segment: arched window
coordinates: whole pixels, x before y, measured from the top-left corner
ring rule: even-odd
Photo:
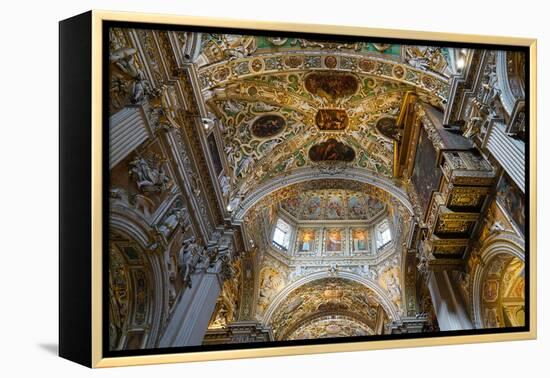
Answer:
[[[279,218],[276,224],[272,240],[274,246],[280,249],[287,250],[289,246],[290,242],[291,226],[283,220]]]
[[[379,224],[376,228],[376,244],[378,249],[380,249],[390,243],[392,239],[391,232],[388,221],[386,220],[385,220]]]

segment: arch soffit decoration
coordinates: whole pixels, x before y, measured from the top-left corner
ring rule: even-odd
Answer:
[[[233,82],[264,74],[274,74],[297,73],[307,71],[314,71],[329,70],[333,72],[344,72],[362,75],[370,75],[382,79],[410,85],[421,91],[431,93],[441,99],[445,99],[449,87],[448,78],[434,72],[421,70],[411,66],[404,62],[400,62],[390,59],[359,54],[337,52],[335,56],[339,64],[333,67],[323,66],[320,62],[318,67],[313,66],[307,67],[303,64],[292,66],[275,65],[271,67],[265,62],[270,60],[275,61],[282,59],[284,55],[292,54],[301,57],[315,57],[322,61],[330,54],[325,51],[316,51],[297,51],[281,53],[269,53],[258,55],[253,54],[249,57],[221,61],[201,67],[198,71],[201,83],[201,88],[204,94],[215,87],[224,86]],[[226,75],[216,75],[215,72],[225,68],[229,69]],[[238,70],[242,66],[252,67],[252,69]]]
[[[321,320],[327,316],[327,313],[315,313],[298,322],[287,328],[283,334],[279,336],[279,340],[286,340],[295,333],[303,327]],[[349,311],[344,311],[346,312],[341,312],[335,315],[341,318],[346,318],[359,324],[364,327],[368,329],[369,334],[374,334],[374,324],[369,324],[369,321]]]
[[[142,249],[146,250],[149,246],[150,242],[150,228],[145,221],[139,215],[133,215],[125,208],[119,211],[116,207],[112,207],[110,212],[109,223],[110,228],[127,236],[138,243]]]
[[[387,192],[401,203],[410,214],[414,215],[413,207],[405,190],[395,186],[391,180],[378,176],[372,172],[357,168],[348,168],[339,173],[329,172],[324,172],[320,170],[312,170],[308,168],[295,170],[289,174],[280,176],[270,180],[264,184],[258,187],[250,193],[245,198],[234,211],[233,222],[237,224],[242,224],[246,213],[257,203],[266,196],[275,191],[281,189],[290,185],[315,180],[337,179],[355,181],[365,184],[371,185]]]
[[[164,314],[165,304],[165,277],[167,276],[161,254],[144,253],[149,249],[150,243],[150,228],[140,216],[131,214],[127,211],[118,211],[116,207],[111,209],[109,222],[110,229],[137,243],[144,264],[143,268],[150,281],[148,286],[154,293],[150,306],[154,309],[149,312],[149,321],[153,326],[149,332],[147,340],[147,347],[154,347],[160,330],[161,320]]]
[[[525,262],[525,248],[524,241],[515,235],[509,234],[500,234],[492,237],[487,240],[482,248],[480,255],[480,262],[476,267],[472,280],[472,286],[471,305],[474,322],[476,328],[483,328],[481,297],[481,293],[484,274],[491,261],[496,257],[500,255],[507,255],[518,258],[520,261]]]
[[[399,311],[395,305],[387,296],[382,288],[375,282],[369,279],[350,272],[341,272],[331,273],[327,271],[323,272],[318,272],[311,274],[296,281],[286,287],[280,292],[276,296],[270,304],[263,317],[262,322],[265,325],[269,325],[273,316],[288,295],[292,292],[309,283],[326,278],[337,278],[346,279],[363,285],[374,292],[380,301],[380,304],[390,319],[390,321],[395,321],[400,319]]]

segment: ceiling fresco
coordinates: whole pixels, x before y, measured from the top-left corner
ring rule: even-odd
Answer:
[[[232,170],[235,189],[257,184],[290,170],[315,162],[316,154],[310,155],[312,146],[331,140],[340,143],[340,150],[347,152],[335,160],[343,161],[357,167],[365,168],[387,177],[392,175],[393,144],[375,129],[376,121],[385,114],[398,115],[404,94],[410,87],[370,78],[364,81],[360,91],[352,97],[346,99],[346,106],[312,95],[299,84],[295,93],[288,87],[293,81],[301,82],[303,75],[286,75],[273,77],[263,77],[265,81],[260,83],[249,81],[227,87],[208,102],[219,119],[228,163]],[[255,175],[248,175],[253,170]]]
[[[506,175],[498,157],[480,144],[504,119],[513,119],[512,114],[481,112],[505,93],[500,75],[508,75],[514,98],[521,95],[524,64],[520,56],[505,54],[496,61],[497,52],[369,42],[346,38],[340,41],[279,36],[250,36],[115,28],[110,35],[109,103],[112,150],[119,154],[110,172],[109,194],[112,229],[110,343],[113,348],[161,347],[175,329],[174,344],[186,330],[183,320],[195,322],[195,308],[210,321],[202,344],[293,340],[414,333],[448,328],[457,321],[440,310],[449,297],[448,314],[468,314],[481,329],[525,325],[525,267],[524,196],[517,174]],[[449,280],[444,290],[432,290],[438,276]],[[141,250],[150,252],[148,262],[135,254]],[[470,137],[475,125],[486,130]],[[147,270],[136,269],[139,262],[151,265]],[[195,279],[204,273],[216,280]],[[143,132],[143,139],[124,137]],[[139,328],[140,336],[124,338]],[[221,285],[204,290],[211,281]],[[446,276],[430,273],[448,271]]]
[[[283,53],[287,55],[293,52],[304,52],[329,51],[352,54],[360,56],[373,56],[398,61],[402,61],[411,67],[449,77],[452,73],[452,65],[450,61],[451,49],[443,47],[413,46],[384,43],[376,43],[361,41],[340,41],[318,40],[302,38],[263,36],[249,36],[206,33],[202,35],[201,46],[202,59],[200,61],[203,65],[215,63],[226,60],[232,60],[248,56],[272,53]],[[327,67],[334,68],[338,62],[330,54],[324,62]]]
[[[512,257],[505,255],[499,255],[492,260],[487,268],[483,282],[482,291],[482,316],[484,324],[487,328],[520,326],[525,324],[525,263],[516,257]]]
[[[256,222],[267,210],[270,214],[270,221],[274,220],[274,214],[281,209],[298,221],[338,219],[355,219],[367,222],[378,217],[386,209],[391,215],[397,210],[397,216],[405,218],[406,211],[401,204],[387,192],[374,186],[349,180],[332,180],[308,181],[287,186],[271,193],[260,200],[247,212],[244,223],[250,225]]]
[[[314,190],[295,192],[281,201],[280,207],[298,221],[319,220],[346,220],[351,219],[368,221],[380,215],[386,208],[385,203],[374,197],[359,191],[354,191],[339,189]]]
[[[371,279],[393,304],[399,313],[404,313],[406,305],[403,300],[405,281],[401,268],[403,236],[410,228],[411,216],[390,192],[349,180],[317,180],[285,186],[284,181],[290,174],[310,170],[344,172],[349,169],[367,170],[373,178],[393,179],[395,150],[402,137],[402,125],[397,126],[405,100],[412,92],[418,100],[441,110],[445,110],[450,88],[450,78],[455,72],[452,49],[349,41],[342,42],[280,37],[203,34],[200,51],[196,60],[196,89],[200,90],[207,114],[215,120],[215,131],[224,166],[224,173],[220,181],[229,218],[251,193],[260,198],[237,217],[244,227],[248,246],[258,254],[258,276],[252,286],[258,285],[255,297],[247,304],[256,319],[262,320],[275,299],[285,288],[308,275],[329,272],[344,272]],[[374,322],[367,313],[355,314],[351,309],[360,308],[368,312],[370,307],[357,302],[351,295],[344,295],[340,301],[324,300],[321,292],[307,285],[286,296],[285,302],[293,310],[287,313],[278,309],[271,319],[278,338],[306,338],[310,335],[347,335],[346,324],[359,323],[351,328],[369,334],[376,332]],[[272,247],[273,229],[280,216],[289,221],[293,230],[287,247],[277,250]],[[388,220],[396,239],[385,248],[378,248],[377,227],[384,219]],[[257,188],[268,188],[283,182],[279,189],[258,193]],[[301,290],[313,293],[309,299],[295,297]],[[348,317],[337,320],[324,317],[329,314]],[[329,281],[319,281],[321,286],[331,285]]]
[[[347,337],[372,335],[375,333],[372,329],[356,319],[350,317],[338,315],[333,315],[313,319],[307,322],[303,325],[287,336],[287,340],[294,340],[315,339],[324,338]]]
[[[372,290],[361,284],[348,280],[336,278],[328,278],[311,282],[302,286],[290,293],[278,307],[272,317],[271,322],[276,339],[285,339],[296,330],[311,320],[321,316],[334,315],[346,315],[362,325],[363,330],[375,329],[377,313],[381,308],[378,297]]]
[[[426,101],[440,108],[444,108],[449,88],[450,63],[448,50],[441,48],[395,45],[353,41],[341,42],[282,37],[260,37],[212,34],[202,34],[201,52],[196,62],[198,67],[197,76],[202,95],[211,113],[218,119],[230,173],[228,178],[230,198],[246,195],[250,188],[300,167],[330,163],[363,168],[385,177],[391,177],[393,172],[394,140],[388,134],[388,130],[375,127],[380,118],[397,118],[406,92],[416,92]]]

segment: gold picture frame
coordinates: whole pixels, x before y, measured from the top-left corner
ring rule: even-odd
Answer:
[[[536,164],[537,86],[537,43],[536,39],[371,28],[346,26],[265,22],[250,20],[236,20],[200,17],[119,12],[95,10],[60,23],[61,123],[61,199],[60,291],[60,355],[64,357],[91,367],[107,367],[289,355],[459,344],[535,339],[537,335],[536,279],[537,175]],[[106,357],[103,349],[105,336],[104,311],[104,270],[105,196],[104,183],[105,171],[104,131],[105,84],[103,63],[105,51],[104,29],[107,22],[221,28],[270,32],[315,33],[338,36],[399,39],[484,45],[527,47],[529,56],[529,104],[528,115],[529,119],[528,190],[529,226],[526,242],[530,251],[526,256],[529,265],[528,286],[528,330],[513,332],[483,332],[472,334],[431,337],[421,337],[338,343],[262,347]],[[89,50],[89,72],[78,72],[70,66],[70,55],[75,53],[83,39]],[[78,137],[89,147],[87,159],[76,167],[69,162],[70,153],[80,153],[68,147],[69,139]],[[63,92],[71,89],[71,73],[78,76],[77,85],[83,86],[83,93],[89,92],[89,103],[82,103],[82,99],[63,97]],[[85,203],[87,220],[83,223],[75,222],[78,216],[70,211],[72,201],[79,201],[83,193],[90,193]],[[78,131],[68,131],[69,121],[90,120],[89,128],[82,126],[81,134],[75,135]],[[82,176],[76,179],[84,192],[71,192],[69,176],[78,170]],[[80,100],[78,107],[88,115],[68,113],[68,107]],[[78,316],[79,308],[89,314],[74,324],[68,319]],[[79,340],[89,340],[89,345],[77,352]],[[77,290],[82,290],[80,299],[76,300]],[[88,73],[88,80],[79,80]],[[82,257],[72,256],[82,251]],[[82,33],[82,40],[78,39],[77,33]],[[84,56],[78,59],[87,59],[88,52]],[[68,236],[70,231],[75,237]]]

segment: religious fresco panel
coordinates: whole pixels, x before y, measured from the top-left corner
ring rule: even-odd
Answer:
[[[338,219],[344,219],[346,214],[345,213],[345,208],[343,198],[339,195],[332,194],[328,195],[326,207],[325,218],[333,220]]]
[[[525,196],[521,191],[509,177],[507,174],[503,174],[497,186],[497,192],[496,197],[498,201],[520,230],[522,234],[525,234]]]
[[[306,252],[308,253],[315,252],[316,248],[316,229],[304,229],[299,231],[297,239],[297,252]]]
[[[424,214],[428,207],[432,192],[438,190],[442,175],[442,171],[436,167],[436,151],[428,137],[426,131],[422,128],[416,153],[414,170],[412,176],[412,181],[415,186]]]
[[[311,147],[308,154],[310,159],[315,162],[328,161],[335,161],[350,162],[355,159],[355,151],[349,146],[332,138],[331,138],[326,141],[315,145]]]
[[[320,109],[317,113],[315,119],[316,124],[320,131],[340,131],[344,130],[348,127],[349,123],[349,119],[347,114],[344,109]]]
[[[353,252],[365,252],[369,250],[368,235],[368,230],[364,228],[355,228],[351,230],[352,248]]]
[[[304,204],[303,211],[302,215],[304,219],[311,220],[318,219],[321,215],[321,209],[322,211],[321,204],[322,200],[320,196],[316,195],[307,199]]]
[[[307,75],[305,81],[305,88],[312,94],[332,100],[353,95],[359,88],[359,82],[354,75],[330,72],[317,72]],[[330,62],[325,59],[325,63]]]
[[[275,114],[269,114],[261,116],[254,121],[251,128],[252,132],[255,137],[262,138],[269,138],[277,135],[282,132],[286,125],[286,121],[282,116]]]
[[[376,125],[376,129],[383,135],[389,139],[398,141],[400,137],[399,131],[396,125],[396,119],[391,117],[382,117],[377,121]]]
[[[342,252],[343,250],[344,230],[340,228],[336,228],[332,229],[325,229],[325,252],[330,253]]]

